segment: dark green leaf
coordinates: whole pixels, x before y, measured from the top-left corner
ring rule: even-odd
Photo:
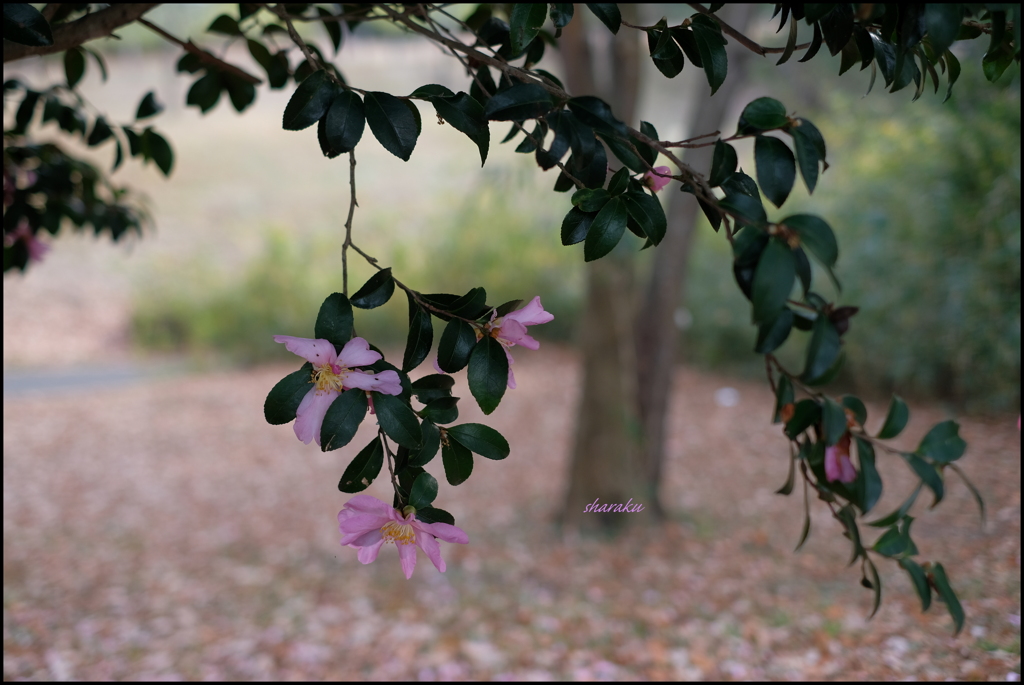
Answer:
[[[984,528],[986,518],[984,501],[977,487],[970,481],[959,467],[954,463],[949,463],[948,466],[951,469],[962,479],[976,501],[979,507],[982,526]]]
[[[617,34],[621,23],[621,15],[617,4],[613,3],[587,3],[587,6],[591,11],[613,34]]]
[[[654,245],[658,245],[663,239],[667,230],[667,219],[663,209],[657,198],[642,191],[635,192],[631,191],[622,196],[628,213],[641,227],[644,233]]]
[[[886,527],[891,525],[905,516],[914,503],[924,484],[920,482],[910,496],[901,505],[899,509],[886,516],[881,519],[869,523],[868,525],[875,527]]]
[[[797,119],[799,126],[792,127],[789,131],[793,137],[797,160],[802,174],[809,191],[813,194],[819,174],[819,163],[824,161],[825,155],[825,145],[820,133],[810,122],[804,119]]]
[[[873,448],[867,440],[854,436],[857,447],[859,465],[856,486],[859,507],[864,515],[871,510],[881,497],[883,486],[875,464],[875,456]]]
[[[446,424],[451,423],[458,419],[458,414],[457,403],[460,398],[454,397],[441,397],[429,402],[420,413],[422,417],[436,424]]]
[[[900,452],[900,454],[912,469],[921,479],[928,488],[933,492],[935,499],[932,505],[933,507],[941,501],[944,495],[944,486],[942,477],[937,468],[913,453]]]
[[[992,83],[996,82],[1014,60],[1014,55],[1012,50],[1007,46],[1002,46],[999,50],[993,53],[986,54],[982,61],[983,72],[987,80]]]
[[[449,373],[455,373],[465,367],[469,362],[470,356],[477,342],[476,331],[472,325],[460,319],[452,318],[446,326],[439,342],[437,362],[441,369]]]
[[[807,539],[809,535],[811,523],[810,517],[808,495],[808,488],[805,480],[804,489],[804,502],[805,516],[801,534],[796,547],[793,551],[798,551]]]
[[[354,436],[368,409],[368,403],[365,391],[358,389],[351,389],[342,392],[332,403],[325,414],[320,433],[321,448],[324,452],[340,448],[348,444]]]
[[[437,426],[429,420],[425,420],[421,422],[421,447],[417,450],[411,452],[409,456],[409,465],[415,467],[420,467],[424,466],[432,460],[436,455],[440,445],[440,432]]]
[[[737,155],[735,150],[731,145],[718,139],[715,144],[711,170],[708,182],[712,187],[720,186],[727,178],[735,172],[737,165]]]
[[[203,68],[203,61],[194,53],[187,52],[178,60],[176,67],[177,72],[182,73],[195,73]]]
[[[629,185],[630,177],[629,172],[626,168],[622,168],[614,173],[608,184],[608,193],[612,196],[618,196],[624,193]]]
[[[491,414],[501,401],[508,384],[508,361],[504,348],[496,339],[486,336],[479,341],[474,348],[470,358],[468,373],[468,381],[471,392],[484,414]]]
[[[827,446],[832,446],[837,444],[842,436],[846,433],[847,427],[847,418],[843,407],[830,398],[826,397],[824,403],[822,410],[822,424],[825,441]]]
[[[898,565],[906,571],[921,601],[922,607],[922,611],[927,611],[931,603],[931,589],[924,571],[922,567],[913,560],[907,557],[898,560]]]
[[[658,158],[659,152],[651,146],[641,142],[635,137],[630,137],[641,156],[649,165],[653,166]],[[659,141],[659,136],[656,129],[653,124],[641,120],[640,133],[655,141]]]
[[[840,70],[839,75],[843,74],[855,65],[861,58],[856,39],[852,36],[842,49]]]
[[[759,226],[767,222],[767,216],[760,199],[741,194],[730,194],[720,201],[720,207],[736,217],[737,226]]]
[[[525,51],[529,45],[538,34],[546,19],[547,7],[546,3],[514,3],[510,15],[510,37],[511,49],[514,54],[519,54]]]
[[[200,108],[204,114],[215,106],[221,94],[222,86],[220,75],[216,73],[208,73],[192,84],[187,96],[186,101],[188,105],[194,105]]]
[[[395,288],[395,284],[389,267],[375,273],[351,298],[351,304],[356,307],[370,309],[381,306],[390,300]]]
[[[416,511],[415,517],[419,520],[425,523],[446,523],[450,525],[454,525],[455,521],[454,517],[448,512],[442,509],[431,507],[427,507]]]
[[[410,407],[398,397],[377,392],[372,392],[373,402],[379,425],[389,437],[399,444],[410,449],[419,448],[421,431],[418,420]]]
[[[325,339],[337,346],[344,346],[353,336],[353,315],[351,306],[347,297],[341,293],[333,293],[325,299],[319,311],[315,325],[314,338],[319,339]]]
[[[821,406],[813,400],[809,399],[805,399],[798,402],[794,405],[794,412],[792,416],[785,426],[784,432],[791,440],[795,440],[800,434],[819,421],[821,416]]]
[[[905,402],[898,395],[893,395],[886,418],[880,431],[877,437],[881,439],[889,439],[897,437],[905,427],[909,420],[909,409]]]
[[[430,100],[436,97],[450,97],[456,94],[447,87],[439,84],[427,84],[416,89],[408,96],[412,98],[422,98]]]
[[[647,34],[649,52],[655,67],[664,75],[669,78],[673,78],[681,72],[685,64],[683,53],[673,39],[670,31],[664,30],[648,29]]]
[[[440,374],[433,374],[423,377],[411,383],[411,389],[418,399],[425,404],[434,399],[439,397],[450,396],[454,383],[454,378],[448,375]]]
[[[951,97],[953,86],[961,72],[961,67],[959,62],[950,50],[944,54],[944,58],[948,73],[948,83],[947,92],[943,102],[944,104]]]
[[[435,98],[431,101],[438,115],[450,124],[457,130],[465,134],[478,146],[482,165],[486,160],[490,142],[489,128],[483,114],[483,107],[468,94],[461,92],[451,97]]]
[[[782,407],[786,405],[794,402],[795,397],[792,383],[788,375],[783,375],[779,380],[776,389],[776,400],[773,415],[772,423],[777,423],[781,421],[781,415]]]
[[[611,135],[617,135],[626,138],[628,134],[627,128],[623,122],[615,118],[609,105],[599,98],[591,96],[572,97],[568,102],[568,107],[582,123],[593,128],[599,133],[603,133]]]
[[[951,586],[945,572],[944,568],[941,564],[936,562],[931,566],[929,575],[937,593],[943,600],[946,604],[955,625],[955,630],[954,635],[958,634],[963,626],[965,617],[963,608]]]
[[[72,89],[79,83],[85,72],[85,60],[84,53],[81,48],[75,47],[64,52],[64,64],[67,86]]]
[[[753,316],[754,322],[759,324],[772,321],[782,310],[792,289],[795,278],[795,260],[791,250],[783,241],[771,239],[763,252],[755,270],[752,288]]]
[[[564,28],[571,20],[574,14],[574,7],[572,3],[550,3],[550,17],[556,29]]]
[[[626,141],[613,135],[605,133],[599,133],[600,138],[605,142],[608,148],[619,161],[626,167],[632,171],[639,173],[646,171],[647,167]]]
[[[873,550],[884,556],[892,558],[897,557],[906,553],[908,547],[906,538],[898,529],[895,525],[886,530],[875,543],[872,547]]]
[[[3,35],[5,40],[24,45],[33,46],[48,46],[53,45],[52,31],[49,24],[40,12],[29,4],[25,3],[3,3]]]
[[[318,70],[301,82],[289,101],[284,111],[283,118],[283,129],[296,131],[305,129],[315,123],[324,116],[340,89],[330,78],[327,72],[323,70]]]
[[[409,302],[409,332],[403,359],[402,371],[409,372],[420,364],[428,356],[432,343],[433,329],[429,313],[418,304],[411,295],[407,295]]]
[[[830,269],[835,265],[838,257],[838,246],[832,229],[824,220],[817,216],[800,214],[785,218],[780,223],[796,233],[800,239],[801,245],[812,253],[822,264]]]
[[[425,472],[418,475],[413,483],[410,493],[408,503],[418,510],[428,507],[435,500],[438,490],[438,484],[435,478],[428,473]]]
[[[447,430],[449,438],[454,439],[473,452],[490,459],[495,460],[505,459],[510,453],[509,444],[499,432],[483,424],[471,423],[451,427]]]
[[[336,53],[340,48],[342,40],[342,33],[339,21],[332,21],[327,18],[333,16],[330,11],[322,7],[317,7],[318,13],[322,18],[322,22]]]
[[[956,3],[929,3],[925,5],[924,19],[931,45],[936,55],[943,55],[956,38],[961,25],[963,13],[963,5]]]
[[[206,32],[220,33],[225,35],[234,36],[242,35],[236,20],[228,15],[222,14],[215,19],[207,29]]]
[[[804,382],[817,384],[823,378],[838,358],[841,344],[840,337],[834,325],[825,316],[819,316],[815,321],[810,341],[808,345],[805,369],[801,377]]]
[[[715,28],[697,20],[704,15],[695,15],[692,29],[701,58],[702,64],[713,96],[724,82],[728,67],[727,54],[724,46],[725,42],[721,35],[720,28],[713,20],[708,20]]]
[[[327,157],[332,158],[351,151],[359,142],[363,133],[366,119],[363,102],[354,91],[343,91],[337,95],[331,103],[326,114],[320,121],[318,132],[322,150]]]
[[[140,103],[137,110],[136,117],[136,121],[153,116],[163,111],[164,107],[156,99],[154,91],[149,91]]]
[[[95,146],[110,138],[114,133],[103,117],[98,117],[95,122],[92,130],[87,140],[88,146]]]
[[[165,175],[169,176],[173,166],[173,152],[168,142],[162,136],[148,127],[143,134],[143,145],[148,157],[152,159]]]
[[[867,419],[867,411],[863,402],[857,397],[850,395],[845,395],[840,398],[841,404],[852,412],[856,421],[859,425],[863,426]]]
[[[585,212],[577,207],[573,207],[564,218],[561,227],[561,243],[566,246],[576,244],[583,241],[586,237],[595,217],[597,216],[596,212]]]
[[[793,312],[786,306],[770,321],[763,323],[759,328],[754,352],[761,354],[767,354],[778,348],[787,339],[793,324]],[[785,380],[789,378],[784,376]]]
[[[797,275],[799,279],[805,295],[809,292],[811,285],[811,269],[809,260],[803,248],[797,247],[793,252],[795,258]]]
[[[312,364],[307,362],[297,371],[290,374],[277,383],[268,394],[264,406],[265,420],[272,425],[280,425],[285,424],[295,419],[297,409],[302,400],[311,388],[311,380]]]
[[[820,49],[822,42],[822,35],[820,27],[816,22],[813,26],[813,34],[811,44],[802,58],[798,61],[802,63],[808,61],[814,57]]]
[[[744,135],[754,134],[759,132],[783,127],[788,124],[788,119],[784,105],[775,99],[767,97],[761,97],[749,103],[742,112],[739,120],[738,133]]]
[[[420,130],[415,114],[410,109],[411,103],[404,102],[391,94],[380,92],[366,92],[365,97],[365,115],[371,131],[384,148],[404,161],[408,161],[415,146]]]
[[[775,493],[787,496],[791,494],[795,481],[795,477],[797,457],[795,454],[791,454],[791,457],[789,461],[789,469],[787,479],[783,486],[780,487]]]
[[[458,442],[453,440],[442,441],[441,451],[443,464],[447,481],[454,486],[461,484],[471,475],[473,468],[473,456],[469,449]]]
[[[783,141],[772,137],[758,135],[755,140],[755,157],[758,181],[761,189],[769,200],[779,208],[784,203],[794,185],[796,172],[795,161],[793,154]]]
[[[617,197],[609,200],[595,217],[585,239],[584,248],[585,262],[593,261],[607,255],[617,245],[625,231],[628,213],[625,203],[622,198]]]
[[[379,474],[383,466],[384,450],[379,436],[375,436],[371,442],[362,449],[350,463],[344,472],[337,487],[341,492],[350,493],[356,493],[365,490]]]
[[[835,57],[851,40],[855,24],[853,15],[845,5],[835,5],[819,22],[823,37],[831,55]]]
[[[538,84],[530,83],[521,83],[493,95],[486,103],[483,113],[486,119],[504,121],[521,120],[541,117],[554,107],[554,102],[548,91]]]
[[[917,453],[939,463],[947,463],[955,461],[961,457],[966,449],[966,443],[958,434],[959,426],[954,420],[946,420],[934,426],[922,440],[918,448]]]

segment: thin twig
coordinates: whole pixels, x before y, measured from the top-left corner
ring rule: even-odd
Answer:
[[[357,206],[356,191],[356,177],[355,173],[356,161],[354,155],[354,150],[349,151],[350,169],[350,185],[351,191],[350,202],[347,219],[345,225],[345,238],[342,248],[343,282],[343,294],[348,297],[348,289],[347,249],[352,245],[351,231],[355,207]]]
[[[140,17],[135,21],[145,26],[167,40],[180,46],[188,52],[195,55],[202,61],[213,66],[218,70],[232,74],[245,81],[254,85],[262,85],[262,80],[237,67],[222,60],[210,53],[200,48],[190,41],[186,42],[170,34],[163,29]]]
[[[722,32],[732,37],[739,43],[756,54],[763,56],[774,53],[782,53],[786,51],[786,48],[767,48],[760,45],[729,25],[720,18],[699,4],[693,3],[687,3],[694,9],[700,13],[714,19],[722,27]],[[810,47],[811,43],[807,43],[795,46],[794,50],[802,50]],[[793,21],[797,21],[794,17]]]

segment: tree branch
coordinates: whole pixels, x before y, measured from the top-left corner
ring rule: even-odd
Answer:
[[[723,33],[732,37],[739,43],[751,51],[761,56],[765,56],[768,54],[785,52],[786,48],[767,48],[760,45],[729,25],[720,18],[699,4],[693,3],[687,3],[698,12],[714,19],[721,26]],[[804,44],[795,46],[794,50],[801,50],[810,47],[811,43]]]
[[[159,27],[144,19],[138,18],[138,22],[167,40],[180,46],[187,51],[195,55],[202,61],[212,66],[219,71],[230,73],[245,81],[255,85],[262,85],[262,80],[237,67],[222,60],[210,53],[200,48],[190,41],[185,42],[175,37]]]
[[[72,22],[51,27],[54,41],[51,46],[30,46],[4,41],[4,64],[32,56],[52,54],[65,51],[92,40],[108,36],[116,29],[137,20],[145,13],[159,4],[114,4]]]

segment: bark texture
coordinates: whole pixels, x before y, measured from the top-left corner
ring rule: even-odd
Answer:
[[[51,54],[65,51],[92,40],[108,36],[116,29],[134,21],[159,4],[113,4],[108,7],[71,22],[51,27],[54,41],[52,45],[35,47],[4,41],[4,64],[31,56]]]

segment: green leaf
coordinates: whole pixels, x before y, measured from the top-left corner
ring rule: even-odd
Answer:
[[[783,375],[779,380],[776,389],[776,399],[772,422],[773,424],[781,422],[781,408],[787,404],[793,403],[795,398],[793,386],[789,376]]]
[[[859,507],[864,515],[868,513],[880,499],[883,489],[883,485],[875,464],[875,455],[872,445],[862,438],[854,436],[858,452],[859,469],[855,487],[856,489]]]
[[[947,463],[955,461],[963,456],[967,444],[958,434],[959,425],[954,420],[948,420],[935,425],[922,440],[918,448],[917,453],[939,463]]]
[[[546,114],[553,108],[555,103],[548,91],[539,84],[531,83],[520,83],[495,94],[487,101],[483,111],[484,117],[489,120],[510,121],[537,118]]]
[[[512,7],[509,24],[510,28],[510,37],[512,53],[517,55],[525,51],[529,45],[538,34],[546,19],[547,7],[546,3],[515,3]]]
[[[920,482],[910,496],[901,505],[899,509],[886,516],[881,519],[869,523],[868,525],[875,527],[886,527],[891,525],[905,516],[915,502],[924,484]]]
[[[447,481],[454,486],[461,484],[471,475],[473,468],[473,456],[469,449],[458,442],[450,440],[442,443],[441,451],[443,464]]]
[[[488,426],[476,423],[469,423],[451,427],[447,431],[450,439],[454,439],[473,452],[487,458],[494,460],[501,460],[509,456],[510,450],[509,444],[499,432]]]
[[[872,576],[871,587],[874,591],[873,608],[869,618],[873,617],[879,608],[881,599],[881,581],[876,568],[874,564],[866,554],[864,557],[864,563],[868,568]]]
[[[438,484],[435,478],[428,473],[425,472],[418,475],[413,483],[410,493],[408,503],[418,510],[428,507],[435,500],[438,490]]]
[[[955,630],[954,635],[958,634],[961,630],[963,626],[965,617],[964,610],[950,584],[945,572],[944,568],[941,564],[936,562],[930,568],[930,575],[932,583],[937,593],[946,604],[955,625]]]
[[[3,35],[5,40],[24,45],[33,46],[53,46],[52,32],[49,24],[40,12],[29,4],[25,3],[3,3]]]
[[[811,523],[810,517],[808,495],[808,488],[805,480],[804,487],[804,504],[805,516],[801,534],[794,552],[799,550],[807,539],[809,535]]]
[[[708,182],[712,187],[720,186],[727,178],[735,172],[737,165],[737,155],[735,149],[731,145],[720,140],[717,140],[715,146],[711,169]]]
[[[421,402],[425,404],[440,397],[450,396],[454,383],[454,378],[448,375],[440,374],[432,374],[423,377],[411,383],[411,390]]]
[[[821,416],[821,407],[816,401],[809,399],[805,399],[795,403],[793,415],[785,425],[784,432],[791,440],[795,440],[800,434],[819,421]]]
[[[446,424],[451,423],[458,419],[458,413],[457,404],[460,398],[454,397],[441,397],[431,401],[420,411],[420,415],[431,422],[437,424]]]
[[[815,384],[820,383],[839,356],[841,341],[838,332],[833,324],[825,316],[819,316],[815,321],[807,351],[805,370],[800,378],[805,382]]]
[[[840,398],[841,405],[853,412],[855,419],[859,425],[863,426],[867,419],[867,411],[863,402],[857,397],[850,395],[845,395]]]
[[[351,305],[364,309],[371,309],[381,306],[390,300],[394,292],[395,285],[390,266],[375,273],[351,298]]]
[[[906,571],[921,601],[922,607],[922,611],[927,611],[931,603],[931,588],[928,582],[924,569],[912,559],[907,556],[898,560],[898,565]]]
[[[584,124],[591,127],[597,132],[627,138],[629,131],[623,122],[615,118],[609,105],[599,98],[592,96],[582,96],[569,99],[567,104],[572,113]]]
[[[149,91],[144,97],[137,108],[136,121],[153,116],[163,111],[164,106],[157,101],[155,95],[155,91]]]
[[[410,449],[417,449],[420,445],[421,430],[416,416],[410,407],[398,397],[384,394],[374,391],[372,395],[378,422],[386,434],[399,444]]]
[[[657,198],[645,192],[640,191],[636,192],[631,191],[622,196],[629,216],[640,225],[646,235],[654,245],[658,245],[663,239],[667,230],[667,219],[663,209]]]
[[[362,101],[354,91],[343,91],[337,95],[331,103],[326,114],[319,122],[318,133],[322,150],[325,156],[331,158],[352,151],[361,139],[366,123],[365,109]]]
[[[763,131],[785,127],[789,122],[784,105],[775,99],[767,97],[761,97],[749,103],[740,115],[738,127],[738,133],[742,135],[754,134]]]
[[[944,495],[944,486],[942,477],[936,467],[922,459],[914,453],[900,452],[901,456],[921,479],[928,488],[933,492],[935,499],[932,505],[933,507],[941,501]]]
[[[439,342],[437,362],[441,369],[450,374],[459,371],[467,365],[477,341],[476,330],[472,325],[460,319],[452,318],[446,326]]]
[[[796,169],[794,156],[784,142],[776,138],[758,135],[755,140],[755,156],[758,182],[766,197],[779,208],[786,201],[795,181]]]
[[[421,422],[421,447],[417,450],[410,452],[408,465],[415,467],[420,467],[424,466],[432,460],[439,450],[440,444],[440,432],[437,426],[429,420],[425,420]]]
[[[296,418],[297,409],[302,400],[311,388],[312,363],[307,362],[297,371],[290,374],[277,383],[268,394],[264,406],[265,420],[272,425],[280,425],[288,423]]]
[[[630,177],[628,169],[622,168],[614,173],[608,184],[608,193],[612,196],[618,196],[623,194],[629,186]]]
[[[325,299],[320,308],[315,325],[314,334],[315,339],[326,339],[336,346],[344,346],[353,336],[353,315],[351,306],[347,297],[341,293],[333,293]]]
[[[983,72],[987,80],[992,83],[995,83],[1013,61],[1014,57],[1013,53],[1008,47],[1004,46],[994,53],[990,53],[985,55],[982,61]]]
[[[591,11],[613,34],[617,34],[621,23],[621,15],[618,7],[616,3],[586,3],[587,6]]]
[[[818,179],[820,162],[824,161],[824,141],[817,129],[808,120],[798,119],[800,126],[794,126],[788,131],[793,137],[797,161],[802,175],[809,192],[813,193]]]
[[[625,202],[618,196],[608,201],[594,219],[584,243],[584,257],[587,262],[593,261],[606,255],[612,251],[621,239],[626,227],[628,213]]]
[[[408,161],[415,146],[420,130],[415,114],[410,109],[411,104],[403,101],[390,94],[381,92],[366,92],[365,97],[365,111],[366,119],[371,131],[384,148],[404,161]]]
[[[782,241],[772,238],[762,253],[754,274],[752,289],[753,317],[754,322],[759,324],[771,321],[781,312],[792,289],[795,278],[795,259],[791,249]]]
[[[67,85],[71,90],[78,84],[84,75],[85,69],[85,58],[82,49],[75,47],[64,52],[64,65]]]
[[[309,127],[322,118],[341,89],[331,80],[327,72],[323,70],[318,70],[301,82],[289,101],[284,111],[283,118],[283,130],[299,131]]]
[[[556,29],[561,29],[568,25],[574,14],[574,7],[572,3],[550,3],[550,17]]]
[[[881,429],[876,437],[883,439],[889,439],[897,437],[906,426],[909,420],[909,410],[907,405],[898,395],[893,395],[886,418]]]
[[[451,97],[435,98],[431,100],[438,115],[459,131],[468,136],[478,147],[482,166],[486,160],[489,148],[490,137],[488,125],[483,113],[483,107],[473,98],[465,92],[461,92]]]
[[[960,28],[963,15],[963,5],[956,3],[927,3],[924,10],[924,20],[931,45],[936,55],[942,55],[955,41]]]
[[[340,448],[348,444],[354,436],[368,409],[368,403],[365,391],[358,389],[351,389],[342,392],[331,404],[326,413],[322,425],[320,434],[321,448],[324,452]]]
[[[650,55],[655,66],[660,72],[668,78],[673,78],[683,71],[685,64],[683,53],[673,39],[670,31],[666,30],[648,29],[647,38]],[[659,23],[664,29],[664,22]]]
[[[810,291],[812,274],[809,260],[803,248],[797,247],[793,252],[796,262],[796,271],[805,295]]]
[[[501,343],[487,335],[476,344],[470,358],[468,373],[468,381],[471,392],[484,414],[491,414],[501,401],[507,387],[508,379],[508,360]]]
[[[415,515],[417,519],[425,523],[446,523],[450,525],[454,525],[455,521],[454,517],[448,512],[442,509],[431,507],[427,507],[422,509],[418,509]]]
[[[174,159],[173,152],[167,140],[150,128],[148,128],[143,132],[142,139],[142,143],[145,151],[148,158],[151,158],[165,175],[169,176],[173,167],[173,163]]]
[[[255,100],[256,94],[255,85],[230,73],[223,74],[223,81],[227,90],[233,106],[237,112],[242,112]]]
[[[596,212],[585,212],[577,207],[573,207],[564,218],[561,227],[561,241],[563,245],[568,246],[582,242],[586,237],[595,217],[597,216]]]
[[[616,158],[626,167],[632,171],[639,173],[645,172],[647,168],[640,157],[634,152],[624,140],[614,135],[602,132],[598,134]],[[634,138],[629,140],[633,142]]]
[[[362,449],[350,463],[344,472],[337,487],[341,492],[350,493],[356,493],[365,490],[379,474],[382,468],[384,456],[384,450],[379,436],[375,436],[371,442]]]
[[[737,217],[737,227],[744,226],[760,226],[767,222],[767,216],[760,199],[741,194],[730,194],[720,201],[719,206]]]
[[[236,20],[228,15],[222,14],[211,23],[206,32],[220,33],[225,35],[234,36],[243,35]]]
[[[802,246],[811,252],[819,262],[828,269],[830,274],[838,258],[838,247],[834,233],[829,224],[819,217],[813,215],[800,214],[787,217],[778,223],[798,234]]]
[[[796,462],[798,458],[796,454],[792,454],[792,447],[791,449],[791,457],[789,461],[789,469],[787,479],[783,486],[780,487],[775,493],[787,496],[791,493],[795,483]]]
[[[456,94],[447,87],[439,84],[427,84],[416,89],[408,96],[412,98],[424,98],[430,100],[436,97],[450,97]]]
[[[114,133],[103,117],[97,117],[92,130],[86,142],[91,147],[99,144],[110,138]]]
[[[886,530],[875,543],[872,547],[873,550],[884,556],[892,558],[905,554],[907,549],[907,541],[905,537],[898,529],[895,525]]]
[[[318,12],[322,19],[322,22],[332,44],[336,54],[340,48],[342,40],[342,33],[339,21],[332,21],[327,18],[334,16],[330,11],[322,7],[317,7]]]
[[[705,73],[713,95],[724,82],[727,74],[728,64],[724,38],[717,23],[701,15],[694,15],[692,29]],[[699,21],[704,19],[708,21]]]
[[[847,430],[847,418],[844,410],[842,406],[830,398],[826,397],[824,403],[822,410],[822,422],[825,441],[828,446],[836,445]]]
[[[961,66],[958,60],[952,52],[947,50],[943,57],[947,68],[948,76],[948,81],[947,92],[942,103],[945,103],[951,97],[953,86],[960,76],[961,70]]]
[[[186,100],[187,104],[199,107],[202,113],[206,113],[214,107],[219,99],[222,89],[222,85],[220,75],[216,73],[208,73],[199,79],[190,87]]]
[[[784,307],[773,320],[763,323],[759,328],[754,353],[767,354],[773,351],[783,344],[788,337],[793,325],[793,312],[788,307]],[[787,375],[782,377],[788,381]]]

